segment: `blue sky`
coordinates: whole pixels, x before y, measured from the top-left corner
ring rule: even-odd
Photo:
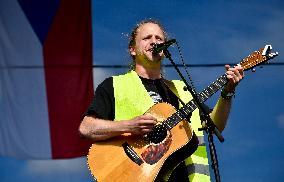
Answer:
[[[127,52],[128,34],[134,25],[142,19],[151,18],[160,20],[165,27],[170,37],[177,39],[181,47],[185,62],[191,64],[237,63],[251,53],[267,44],[271,44],[274,50],[279,52],[279,56],[270,62],[284,62],[282,55],[284,51],[284,2],[280,0],[273,0],[269,1],[259,0],[223,1],[219,0],[211,1],[175,1],[171,0],[133,1],[126,0],[122,1],[106,1],[98,0],[93,2],[93,58],[96,65],[128,64],[129,58]],[[222,181],[228,182],[241,181],[284,181],[284,146],[282,145],[284,136],[284,111],[283,106],[284,94],[284,66],[268,65],[254,73],[247,71],[246,76],[238,88],[227,127],[223,134],[226,142],[222,143],[215,139]],[[87,167],[85,158],[49,161],[45,160],[20,160],[0,157],[0,182],[25,181],[29,182],[38,181],[55,181],[65,182],[93,181]],[[197,90],[200,91],[224,73],[224,67],[194,67],[189,70]],[[94,80],[95,86],[106,77],[114,74],[123,73],[126,69],[110,69],[94,68]],[[168,79],[179,79],[173,68],[168,68],[164,70]],[[209,106],[213,107],[219,92],[206,102]],[[174,58],[178,63],[179,59],[175,46],[170,49]],[[165,59],[166,64],[170,63]]]

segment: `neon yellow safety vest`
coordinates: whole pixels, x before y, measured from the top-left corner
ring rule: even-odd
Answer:
[[[115,103],[115,121],[131,119],[137,116],[144,114],[154,103],[152,99],[149,95],[142,82],[139,77],[135,71],[131,71],[123,75],[113,76],[113,83]],[[201,126],[198,108],[192,113],[191,120],[191,125],[195,133],[198,137],[199,141],[199,145],[196,151],[189,157],[185,161],[189,174],[189,180],[192,182],[206,182],[210,181],[209,167],[208,162],[206,147],[204,143],[204,139],[203,132],[198,130]],[[192,98],[189,92],[183,90],[184,84],[183,82],[177,80],[173,82],[176,89],[177,93],[173,90],[172,91],[180,97],[185,103],[189,102]]]

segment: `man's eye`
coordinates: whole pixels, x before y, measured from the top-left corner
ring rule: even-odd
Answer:
[[[147,36],[142,39],[144,40],[151,39],[151,36]]]

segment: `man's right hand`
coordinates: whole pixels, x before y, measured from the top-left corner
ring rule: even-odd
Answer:
[[[157,123],[157,119],[153,116],[148,114],[149,115],[144,115],[138,116],[130,120],[126,121],[124,121],[125,126],[127,127],[129,131],[128,132],[135,134],[144,134],[150,132]]]

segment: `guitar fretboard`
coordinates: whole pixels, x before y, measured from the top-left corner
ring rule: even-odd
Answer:
[[[190,113],[192,113],[197,107],[197,105],[194,100],[191,100],[184,106],[178,110],[172,115],[166,119],[163,123],[169,130],[179,123],[182,120],[188,117]],[[217,80],[207,87],[200,93],[198,95],[200,102],[202,103],[204,102],[214,94],[227,83],[226,73],[217,79]]]

